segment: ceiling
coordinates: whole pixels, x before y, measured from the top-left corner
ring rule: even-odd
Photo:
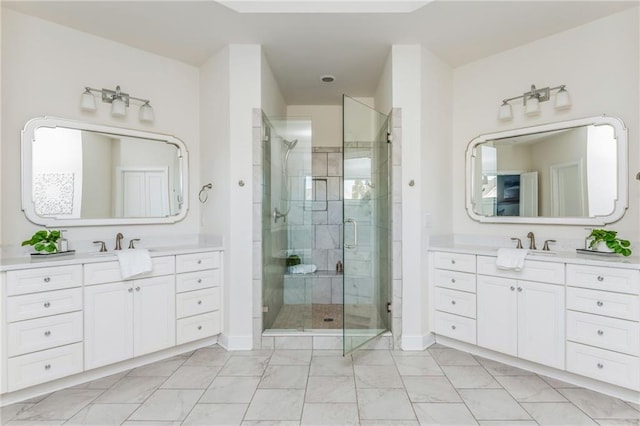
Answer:
[[[481,1],[433,1],[409,13],[282,13],[239,13],[215,1],[37,1],[1,2],[5,7],[190,64],[198,66],[229,43],[261,43],[288,105],[306,105],[339,104],[342,92],[358,97],[373,97],[392,44],[421,44],[454,67],[554,34],[638,5],[638,1]],[[331,74],[336,77],[335,83],[320,83],[320,75]]]

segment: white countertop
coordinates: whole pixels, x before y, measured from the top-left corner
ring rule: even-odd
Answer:
[[[585,254],[579,253],[575,251],[565,251],[551,252],[555,254],[528,254],[526,259],[562,263],[580,264],[589,265],[606,266],[630,269],[640,269],[640,256],[634,255],[626,257],[619,255],[611,255]],[[497,256],[497,247],[474,245],[457,244],[453,242],[440,241],[431,245],[428,251],[435,251],[490,256]]]
[[[29,268],[41,268],[56,266],[93,263],[111,261],[116,261],[118,256],[112,251],[103,253],[97,252],[81,252],[49,258],[45,258],[28,256],[24,257],[4,258],[0,259],[0,272],[14,270]],[[168,247],[159,247],[147,248],[150,252],[151,257],[195,253],[217,250],[223,250],[222,245],[214,244],[195,243],[197,244],[179,245]]]

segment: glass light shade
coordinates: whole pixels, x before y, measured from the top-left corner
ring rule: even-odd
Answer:
[[[112,116],[121,117],[127,116],[126,115],[126,105],[124,101],[121,99],[117,98],[112,101],[111,112]]]
[[[86,91],[82,93],[81,98],[81,102],[80,107],[82,110],[89,111],[95,111],[96,109],[95,97],[94,96],[91,92],[87,91]]]
[[[569,94],[563,87],[556,95],[555,102],[555,109],[560,110],[567,109],[571,107],[571,102]]]
[[[153,122],[154,120],[154,113],[153,108],[148,104],[150,103],[144,103],[144,104],[140,106],[139,113],[139,120],[143,122]]]
[[[539,99],[535,97],[529,97],[526,104],[525,109],[525,113],[528,115],[538,115],[540,112],[539,103]]]
[[[512,106],[508,103],[505,102],[500,106],[499,111],[498,118],[501,120],[511,120],[513,117],[512,110]]]

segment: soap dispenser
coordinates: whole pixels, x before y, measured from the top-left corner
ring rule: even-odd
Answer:
[[[57,248],[58,252],[66,252],[69,250],[68,245],[68,241],[64,236],[64,232],[66,232],[66,230],[60,230],[60,237],[58,240],[57,244]]]

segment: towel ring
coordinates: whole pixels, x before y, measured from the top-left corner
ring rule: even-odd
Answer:
[[[198,196],[200,202],[204,204],[208,199],[208,190],[212,188],[212,184],[208,182],[208,184],[202,186]]]

